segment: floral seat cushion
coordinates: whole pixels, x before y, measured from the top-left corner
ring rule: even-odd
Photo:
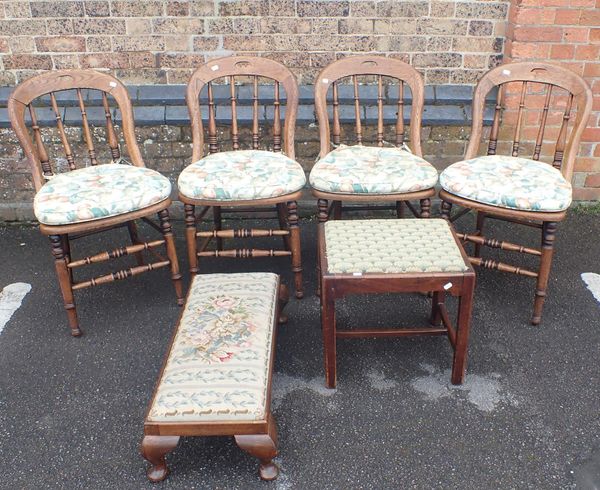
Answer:
[[[269,273],[199,274],[193,279],[187,301],[147,418],[149,422],[251,421],[264,420],[267,414],[268,384],[271,362],[274,321],[277,305],[278,275]]]
[[[132,212],[158,203],[170,197],[171,187],[170,181],[159,173],[151,169],[118,163],[111,163],[102,165],[92,166],[56,175],[43,185],[34,198],[34,214],[40,223],[48,225],[64,225],[100,219]]]
[[[403,219],[399,220],[389,219],[343,220],[329,221],[324,224],[325,238],[325,250],[328,272],[335,274],[364,273],[386,273],[397,274],[423,272],[427,273],[448,272],[463,272],[469,269],[446,220],[445,219]]]
[[[549,212],[563,211],[568,208],[572,200],[572,188],[570,183],[566,181],[560,171],[546,163],[517,157],[495,155],[478,157],[453,164],[443,171],[440,176],[441,187],[448,192],[474,201],[499,207],[530,211]]]
[[[355,146],[342,146],[332,151],[319,160],[312,169],[309,179],[310,185],[315,189],[325,192],[355,194],[385,194],[414,192],[431,188],[437,183],[438,174],[435,168],[425,160],[405,150],[391,147],[371,147],[359,145]]]
[[[258,150],[239,150],[214,153],[190,165],[182,171],[177,182],[180,194],[187,198],[225,201],[248,200],[271,198],[281,196],[295,192],[303,188],[306,182],[305,174],[301,166],[295,161],[280,153]]]

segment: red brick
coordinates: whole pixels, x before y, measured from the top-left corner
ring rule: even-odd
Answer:
[[[588,11],[581,17],[580,22],[581,25],[594,26],[600,26],[600,9],[596,9]]]
[[[550,53],[550,57],[553,59],[572,59],[574,55],[575,51],[575,46],[568,44],[559,44],[555,45],[552,45]]]
[[[585,182],[585,187],[591,187],[596,188],[600,187],[600,173],[592,173],[587,176]]]
[[[582,137],[582,141],[596,142],[600,141],[600,127],[587,127],[583,132]]]
[[[574,200],[583,200],[592,201],[600,199],[600,188],[577,188],[573,190],[573,196]]]
[[[585,27],[575,27],[571,28],[567,27],[563,29],[564,41],[574,43],[583,43],[588,41],[589,33],[589,28]]]
[[[532,43],[515,42],[512,43],[512,50],[511,54],[513,58],[530,59],[535,58],[540,59],[547,58],[549,54],[549,45],[546,44]]]
[[[555,28],[545,27],[519,27],[515,28],[513,40],[518,41],[540,41],[544,42],[553,41],[562,41],[562,29],[554,27]]]
[[[600,43],[600,28],[592,28],[594,29],[590,29],[589,36],[589,42],[594,43]]]
[[[544,8],[513,8],[514,14],[512,21],[516,24],[527,24],[531,25],[540,24],[554,24],[555,13],[554,9]]]
[[[555,15],[554,24],[561,25],[578,25],[582,14],[582,12],[580,9],[558,9]]]
[[[600,158],[586,157],[577,157],[575,163],[574,170],[580,172],[600,172]]]
[[[576,47],[575,54],[575,59],[586,60],[598,60],[600,53],[600,46],[596,45],[581,45]]]
[[[586,77],[600,77],[600,63],[585,63],[585,66],[583,75]]]

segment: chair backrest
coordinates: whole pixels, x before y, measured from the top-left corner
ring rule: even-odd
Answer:
[[[387,93],[387,100],[394,99],[396,108],[393,140],[396,146],[402,146],[405,142],[405,128],[404,113],[405,103],[408,99],[405,88],[406,84],[410,90],[411,96],[410,129],[410,148],[417,156],[422,156],[420,133],[424,100],[424,86],[423,77],[413,67],[397,59],[365,55],[367,56],[352,56],[334,62],[323,69],[315,81],[315,106],[320,135],[320,156],[322,157],[331,150],[331,143],[337,145],[341,143],[340,102],[340,87],[349,81],[353,89],[355,142],[362,145],[364,139],[361,113],[359,77],[375,78],[377,89],[377,119],[376,142],[377,146],[383,146],[385,141],[384,108]],[[331,102],[332,108],[331,130],[328,112],[327,102],[330,86],[332,90]],[[392,94],[391,87],[398,83],[398,95]]]
[[[548,154],[552,159],[552,165],[560,170],[567,180],[571,179],[575,159],[582,134],[587,124],[592,107],[592,93],[590,87],[580,76],[569,70],[554,64],[539,62],[520,62],[501,65],[486,73],[478,83],[474,91],[472,129],[465,159],[477,157],[482,137],[486,95],[495,87],[498,87],[493,119],[487,150],[487,155],[495,155],[502,124],[513,125],[511,155],[517,157],[522,149],[524,140],[534,141],[532,160],[538,160],[544,155],[543,146],[545,141],[551,140]],[[511,114],[504,114],[507,107],[513,109]],[[573,110],[576,114],[574,121],[571,125]],[[527,136],[526,129],[534,131]]]
[[[217,129],[217,111],[214,92],[217,84],[221,89],[228,86],[226,101],[230,103],[231,117],[225,118],[230,125],[231,145],[233,150],[239,150],[242,146],[238,121],[239,101],[239,84],[247,83],[252,87],[251,104],[252,109],[251,126],[251,141],[249,145],[252,149],[259,149],[261,145],[261,124],[266,117],[260,102],[262,89],[272,90],[273,120],[271,124],[272,142],[272,150],[276,152],[283,151],[290,158],[295,159],[294,143],[295,127],[298,105],[298,87],[295,77],[289,69],[280,63],[266,58],[247,56],[233,56],[213,60],[201,66],[194,72],[187,85],[186,100],[191,121],[193,153],[192,158],[195,162],[204,156],[204,132],[201,109],[201,98],[205,95],[208,108],[207,136],[208,152],[213,154],[221,150]],[[283,131],[281,124],[282,101],[285,103]],[[264,86],[258,83],[267,80],[273,86]],[[285,97],[279,92],[282,86],[285,92]]]
[[[65,171],[76,169],[77,158],[69,141],[64,119],[65,111],[59,107],[59,101],[69,102],[77,107],[80,112],[83,137],[85,142],[90,165],[98,165],[98,156],[94,143],[93,133],[85,102],[99,92],[106,126],[105,140],[110,148],[110,158],[114,161],[120,160],[121,156],[115,126],[109,104],[108,95],[114,98],[121,114],[122,122],[122,131],[131,163],[137,166],[144,166],[140,151],[136,141],[132,107],[127,90],[121,82],[110,75],[92,70],[58,70],[36,76],[21,83],[11,94],[8,101],[8,112],[12,126],[30,164],[36,191],[40,188],[47,179],[59,171],[52,163],[43,139],[38,116],[36,111],[37,99],[49,95],[49,108],[40,109],[52,113],[45,119],[55,119],[55,124],[67,164]],[[74,91],[73,97],[69,97],[69,91]],[[31,125],[31,134],[27,128]]]

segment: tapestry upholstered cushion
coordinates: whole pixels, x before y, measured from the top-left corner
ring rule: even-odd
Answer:
[[[148,421],[157,422],[251,421],[265,419],[267,412],[266,402],[273,336],[273,322],[276,309],[278,275],[269,273],[196,274],[191,285],[186,305],[148,416]]]
[[[310,173],[309,182],[314,189],[325,192],[353,194],[385,194],[414,192],[431,188],[437,183],[438,174],[435,168],[425,160],[403,149],[392,147],[373,147],[357,145],[355,146],[340,146],[326,155],[317,162]]]
[[[117,163],[111,163],[83,168],[56,175],[43,185],[34,198],[34,214],[40,223],[48,225],[65,225],[111,217],[142,209],[160,202],[168,198],[171,191],[171,185],[168,179],[152,169]]]
[[[448,222],[442,219],[370,219],[366,220],[349,220],[329,221],[324,224],[326,247],[327,268],[329,273],[393,273],[436,272],[462,272],[469,269],[450,230]]]
[[[295,161],[281,153],[259,150],[240,150],[214,153],[190,165],[183,170],[178,179],[178,187],[181,194],[187,198],[225,201],[250,200],[277,197],[295,192],[303,188],[306,182],[305,174],[301,166]]]
[[[500,207],[529,211],[552,212],[562,211],[568,208],[572,200],[572,188],[570,183],[564,178],[559,170],[546,163],[518,157],[494,155],[495,156],[483,156],[455,163],[443,171],[440,176],[440,183],[443,189],[458,196],[482,203]]]

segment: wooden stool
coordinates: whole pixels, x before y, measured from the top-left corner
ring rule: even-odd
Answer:
[[[238,446],[260,460],[259,476],[264,480],[274,480],[278,474],[278,467],[271,461],[277,454],[277,435],[275,422],[270,411],[271,385],[278,315],[288,298],[287,289],[279,283],[279,276],[270,273],[198,274],[192,281],[184,309],[174,333],[144,424],[144,436],[141,447],[142,454],[152,464],[147,473],[149,479],[156,482],[164,479],[169,474],[164,455],[175,448],[181,436],[233,435]]]
[[[330,389],[336,386],[336,338],[381,337],[421,335],[447,335],[454,350],[451,380],[453,384],[461,384],[464,380],[475,278],[475,274],[462,247],[449,224],[444,219],[368,219],[370,220],[330,221],[319,225],[319,276],[321,283],[321,312],[325,359],[326,384]],[[349,294],[397,293],[412,292],[433,293],[431,320],[432,326],[419,328],[385,329],[356,329],[340,331],[336,330],[335,301]],[[456,329],[450,322],[445,303],[446,292],[459,298],[459,303]]]

